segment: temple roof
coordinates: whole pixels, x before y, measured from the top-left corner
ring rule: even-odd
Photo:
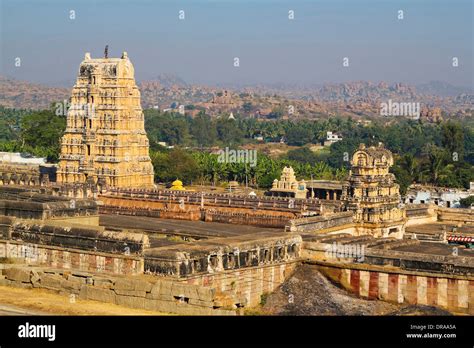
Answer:
[[[386,149],[383,144],[384,143],[379,143],[378,146],[374,146],[366,147],[365,144],[360,144],[359,147],[353,156],[353,162],[357,164],[357,159],[361,153],[365,153],[369,157],[368,159],[371,164],[375,161],[379,163],[388,163],[389,165],[393,165],[393,156],[390,150]]]
[[[83,61],[81,62],[79,70],[79,77],[88,77],[92,74],[99,74],[104,75],[108,77],[117,78],[123,77],[128,78],[133,78],[134,74],[134,68],[132,64],[128,58],[127,52],[123,52],[122,57],[120,58],[91,58],[90,53],[86,53]]]

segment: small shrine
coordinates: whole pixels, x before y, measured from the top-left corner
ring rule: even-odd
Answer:
[[[182,181],[181,181],[178,179],[177,178],[174,182],[173,180],[170,190],[185,191],[186,189],[183,185]]]
[[[294,171],[292,167],[287,167],[285,166],[282,172],[280,180],[275,179],[269,192],[266,194],[270,196],[283,197],[288,197],[299,198],[303,199],[307,198],[307,192],[306,183],[304,179],[300,181],[297,180]]]

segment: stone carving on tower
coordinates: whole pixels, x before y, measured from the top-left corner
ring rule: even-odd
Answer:
[[[365,231],[375,235],[384,237],[391,236],[400,238],[403,235],[405,219],[405,210],[401,203],[399,190],[399,186],[395,181],[395,176],[388,171],[394,163],[392,153],[381,144],[380,142],[378,146],[367,147],[362,143],[352,156],[350,176],[347,182],[343,183],[343,191],[341,199],[345,201],[347,210],[354,212],[354,222],[359,223],[364,228],[370,229],[372,231]]]
[[[152,188],[154,174],[149,152],[149,142],[144,127],[144,117],[140,103],[140,93],[135,83],[133,66],[125,51],[121,58],[106,58],[92,59],[90,53],[86,53],[84,61],[80,65],[77,81],[72,91],[71,104],[67,116],[67,126],[61,141],[61,152],[57,178],[58,183],[88,183],[106,187],[125,188]]]

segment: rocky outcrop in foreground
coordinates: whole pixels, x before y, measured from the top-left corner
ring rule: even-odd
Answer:
[[[267,314],[280,315],[386,315],[450,315],[450,313],[441,309],[429,306],[402,306],[378,300],[366,300],[358,298],[333,284],[325,277],[313,265],[303,265],[298,267],[294,274],[274,293],[263,299],[262,311]]]

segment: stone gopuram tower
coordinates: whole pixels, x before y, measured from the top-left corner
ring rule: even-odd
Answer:
[[[61,153],[57,178],[58,183],[68,184],[85,183],[96,184],[102,187],[129,188],[152,188],[154,175],[149,152],[149,142],[144,129],[144,117],[140,103],[140,93],[135,83],[133,66],[125,51],[121,58],[108,58],[106,50],[106,58],[92,59],[87,52],[84,60],[80,65],[77,81],[72,91],[71,103],[67,116],[67,125],[61,144]]]
[[[393,157],[391,152],[385,148],[381,142],[377,147],[372,146],[367,148],[363,143],[353,155],[351,163],[351,170],[349,179],[343,186],[343,191],[341,199],[346,201],[347,210],[354,212],[354,221],[359,223],[361,234],[367,233],[372,234],[377,237],[391,237],[402,238],[404,232],[405,216],[405,210],[401,205],[399,186],[395,181],[395,174],[389,173],[389,169],[393,164]]]

